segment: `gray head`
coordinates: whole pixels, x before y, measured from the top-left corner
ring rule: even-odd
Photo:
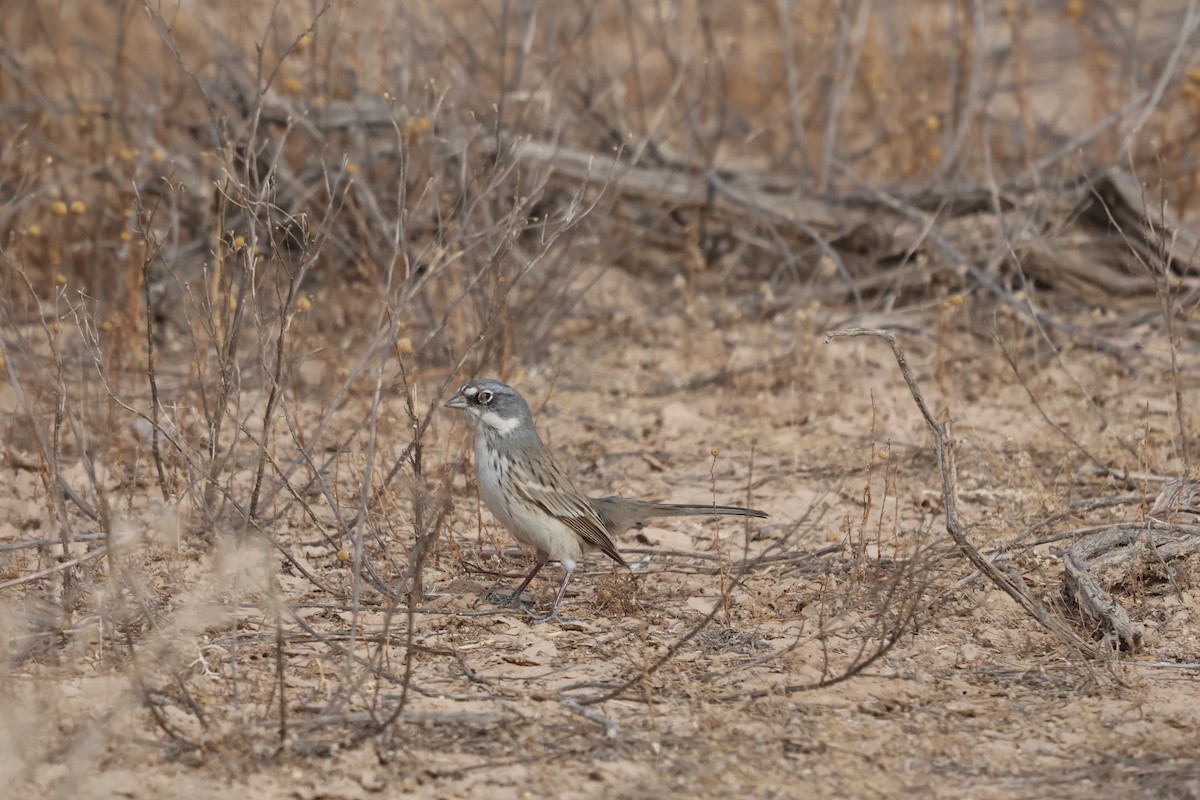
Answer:
[[[466,412],[467,422],[475,431],[497,439],[511,437],[516,440],[532,438],[538,440],[529,408],[525,400],[515,389],[500,381],[492,379],[482,379],[465,383],[444,406]]]

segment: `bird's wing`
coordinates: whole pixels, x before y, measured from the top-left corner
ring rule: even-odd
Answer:
[[[536,465],[531,474],[523,474],[513,481],[514,487],[521,496],[533,505],[560,520],[580,536],[585,544],[602,552],[623,566],[628,566],[599,517],[585,496],[577,490],[569,477],[555,464],[548,459]]]

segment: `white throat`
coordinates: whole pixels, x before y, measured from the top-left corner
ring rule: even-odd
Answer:
[[[484,410],[480,415],[480,420],[483,426],[493,432],[495,436],[503,438],[513,433],[521,424],[520,417],[505,418],[493,411],[489,410]]]

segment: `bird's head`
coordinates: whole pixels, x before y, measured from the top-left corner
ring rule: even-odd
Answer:
[[[444,406],[465,412],[468,423],[477,433],[483,433],[496,438],[505,438],[515,434],[519,436],[536,436],[529,407],[524,399],[515,389],[500,381],[492,379],[484,379],[465,383]]]

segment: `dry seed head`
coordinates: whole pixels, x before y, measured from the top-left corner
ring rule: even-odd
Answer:
[[[313,40],[313,36],[311,31],[307,31],[297,40],[293,49],[295,53],[302,54],[307,51],[311,45]]]
[[[312,303],[307,297],[302,297],[297,300],[296,305],[297,309],[302,312],[306,312],[312,310]]]
[[[34,237],[39,237],[42,233],[40,225],[35,224],[31,224],[27,230],[27,235]]]
[[[151,160],[155,163],[161,163],[166,160],[167,156],[166,152],[161,148],[156,148],[150,155]]]
[[[241,235],[233,237],[232,242],[233,246],[238,249],[242,248],[245,244],[245,237]]]
[[[60,286],[64,286],[68,283],[68,279],[62,274],[60,273],[55,275],[54,281],[56,285]]]
[[[119,234],[120,241],[127,243],[131,241],[132,235],[130,231],[124,230]]]
[[[1083,15],[1085,8],[1084,0],[1069,0],[1064,6],[1064,13],[1067,18],[1073,21],[1079,20]]]
[[[398,338],[396,342],[397,350],[403,355],[408,355],[414,352],[413,344],[410,337],[404,336]]]
[[[297,94],[302,90],[303,86],[300,80],[291,76],[286,76],[281,82],[281,89],[284,93],[291,94]]]
[[[351,560],[351,555],[345,550],[339,550],[336,554],[337,560],[341,562],[347,562]]]
[[[54,201],[51,206],[51,212],[54,216],[61,217],[65,217],[68,212],[68,209],[66,203],[62,201]]]
[[[421,116],[408,121],[405,126],[404,132],[406,139],[410,140],[420,136],[430,130],[432,126],[431,122],[426,116]]]
[[[720,451],[718,447],[713,447],[710,451],[711,457],[715,458],[719,457]]]
[[[75,200],[70,205],[70,212],[76,215],[82,215],[86,210],[85,204],[79,200]]]

